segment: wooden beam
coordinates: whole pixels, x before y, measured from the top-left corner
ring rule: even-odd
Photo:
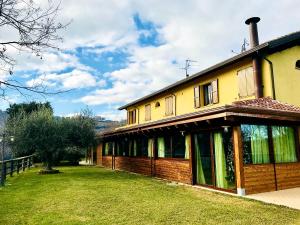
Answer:
[[[245,182],[244,175],[243,162],[243,158],[242,139],[240,126],[234,126],[233,129],[233,140],[234,150],[235,170],[236,179],[237,191],[238,195],[245,195]]]

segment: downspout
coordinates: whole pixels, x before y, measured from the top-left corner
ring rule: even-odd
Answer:
[[[276,99],[275,84],[274,72],[272,60],[271,62],[268,58],[264,57],[264,59],[268,62],[270,69],[271,80],[272,86],[272,97],[275,101]]]

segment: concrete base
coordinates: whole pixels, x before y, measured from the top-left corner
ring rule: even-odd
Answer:
[[[241,196],[245,196],[246,195],[245,190],[244,188],[237,188],[237,195]]]
[[[292,188],[294,189],[289,189],[276,191],[263,193],[248,195],[244,197],[257,200],[264,202],[285,206],[296,209],[300,209],[300,188]]]

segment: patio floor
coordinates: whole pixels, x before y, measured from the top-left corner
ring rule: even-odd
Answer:
[[[291,208],[298,209],[300,210],[300,188],[293,188],[291,189],[281,190],[277,191],[262,193],[249,195],[245,196],[245,197],[269,203],[286,206]]]

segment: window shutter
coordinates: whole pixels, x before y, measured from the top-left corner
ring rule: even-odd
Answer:
[[[250,68],[247,68],[245,73],[246,79],[247,91],[247,95],[250,96],[255,94],[254,86],[254,82],[253,67],[248,67]]]
[[[247,85],[246,81],[245,70],[242,70],[238,71],[238,81],[239,93],[239,97],[246,97],[247,95]]]
[[[194,107],[196,108],[200,107],[200,86],[196,86],[195,88],[194,86]]]
[[[219,103],[218,88],[218,81],[217,79],[213,81],[212,82],[212,99],[214,104]]]

